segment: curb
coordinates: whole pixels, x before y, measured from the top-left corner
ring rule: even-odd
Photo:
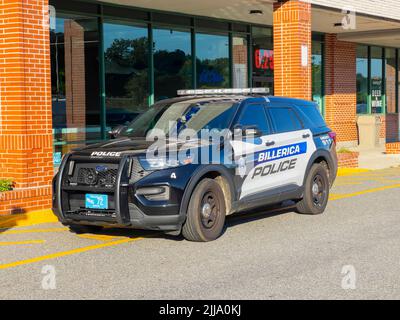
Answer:
[[[20,227],[29,226],[48,223],[53,223],[58,222],[57,218],[50,209],[48,210],[34,211],[23,214],[8,215],[6,216],[0,216],[0,229],[16,227]]]
[[[338,177],[349,176],[361,173],[364,173],[372,171],[373,170],[358,168],[339,168],[338,171],[337,175]]]

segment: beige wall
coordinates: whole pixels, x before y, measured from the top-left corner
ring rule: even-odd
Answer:
[[[349,7],[349,6],[354,8],[356,12],[370,15],[375,16],[383,17],[391,19],[400,20],[400,0],[306,0],[313,4],[339,9],[345,9]]]

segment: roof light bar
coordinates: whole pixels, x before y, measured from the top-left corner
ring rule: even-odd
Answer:
[[[242,94],[246,95],[247,94],[269,94],[269,88],[234,88],[230,89],[200,89],[178,90],[178,93],[177,91],[178,96],[197,95],[225,95]]]

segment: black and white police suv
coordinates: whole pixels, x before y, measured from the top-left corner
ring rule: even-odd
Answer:
[[[128,125],[114,131],[115,139],[86,147],[65,155],[58,173],[54,179],[53,210],[61,222],[76,232],[89,232],[106,226],[137,229],[158,230],[178,235],[182,233],[186,239],[194,241],[211,241],[219,237],[223,231],[226,215],[290,200],[294,201],[298,212],[305,214],[322,214],[327,206],[330,188],[337,174],[336,135],[327,126],[314,103],[295,99],[267,96],[262,89],[181,90],[179,97],[158,102]]]

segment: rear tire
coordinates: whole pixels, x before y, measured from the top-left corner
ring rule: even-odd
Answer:
[[[326,167],[318,163],[314,163],[306,179],[304,187],[304,195],[303,199],[298,202],[296,206],[297,208],[297,212],[303,214],[309,214],[313,215],[322,214],[325,210],[328,202],[330,186],[329,179],[327,173]]]
[[[189,203],[186,221],[182,229],[182,233],[185,239],[190,241],[203,242],[213,241],[221,235],[225,223],[226,209],[225,200],[223,191],[219,184],[214,179],[203,179],[197,186],[193,192]]]
[[[104,228],[100,226],[82,225],[68,225],[69,228],[72,233],[80,234],[91,233],[95,233],[100,231]]]

